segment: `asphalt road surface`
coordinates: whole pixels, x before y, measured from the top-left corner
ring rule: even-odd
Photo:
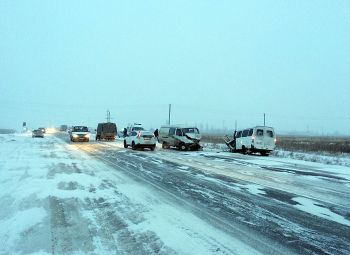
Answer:
[[[0,254],[72,254],[77,255],[126,254],[194,254],[198,255],[215,254],[225,255],[258,254],[350,254],[350,167],[323,164],[283,158],[235,154],[221,151],[192,151],[164,150],[159,147],[154,151],[124,149],[122,140],[107,142],[71,143],[66,134],[59,133],[55,135],[47,135],[43,138],[33,138],[26,134],[0,135]]]
[[[105,142],[75,143],[76,148],[108,164],[116,170],[133,177],[139,183],[152,186],[160,193],[175,201],[212,225],[238,238],[260,252],[266,254],[349,254],[350,234],[350,225],[338,222],[331,219],[332,214],[343,217],[345,222],[350,222],[350,195],[349,180],[330,171],[321,170],[307,165],[286,162],[270,157],[247,156],[236,154],[229,155],[217,153],[195,152],[180,152],[176,150],[136,151],[122,149],[120,145]],[[313,207],[320,208],[324,218],[299,208],[303,201],[309,201]],[[328,214],[321,210],[325,209]]]

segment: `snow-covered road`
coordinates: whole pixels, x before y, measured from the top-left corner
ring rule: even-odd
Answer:
[[[350,168],[269,157],[258,157],[220,152],[181,152],[173,150],[135,151],[123,148],[120,141],[109,143],[69,143],[66,136],[47,136],[43,139],[34,139],[25,135],[0,135],[0,254],[350,254]]]

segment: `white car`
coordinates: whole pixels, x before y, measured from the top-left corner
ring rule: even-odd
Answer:
[[[85,126],[74,126],[71,131],[70,134],[70,139],[72,142],[79,141],[84,141],[89,142],[90,134],[90,133],[87,127]]]
[[[152,151],[155,149],[156,145],[156,140],[152,132],[148,131],[141,130],[137,131],[133,131],[129,132],[127,136],[124,139],[124,148],[128,148],[129,145],[134,150],[138,148],[148,148],[152,150]]]

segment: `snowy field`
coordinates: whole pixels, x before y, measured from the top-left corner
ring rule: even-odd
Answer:
[[[111,142],[69,143],[67,137],[48,135],[44,139],[17,134],[0,136],[0,254],[350,254],[350,168],[343,165],[333,165],[274,156],[270,157],[249,156],[208,149],[198,152],[181,152],[174,150],[163,150],[158,146],[155,152],[124,149],[121,141]]]
[[[296,152],[284,150],[276,150],[270,155],[272,156],[286,159],[286,158],[319,163],[330,165],[337,165],[350,167],[350,154],[346,153],[334,154],[323,152],[324,153],[302,152]],[[213,151],[215,152],[228,151],[226,144],[220,143],[203,143],[204,147],[206,151]]]

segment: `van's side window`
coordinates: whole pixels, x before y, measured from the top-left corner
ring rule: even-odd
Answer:
[[[269,130],[267,130],[267,136],[272,137],[273,137],[273,131]]]
[[[253,129],[249,129],[249,131],[248,136],[252,136],[253,134]]]
[[[170,128],[169,131],[169,135],[174,135],[175,133],[175,128]]]
[[[237,138],[241,137],[242,131],[238,131],[236,135],[236,139]]]
[[[261,129],[257,129],[257,136],[263,136],[263,130]]]
[[[249,130],[244,130],[242,134],[242,137],[247,137]]]
[[[181,129],[176,129],[176,135],[178,136],[182,136],[182,132]]]

